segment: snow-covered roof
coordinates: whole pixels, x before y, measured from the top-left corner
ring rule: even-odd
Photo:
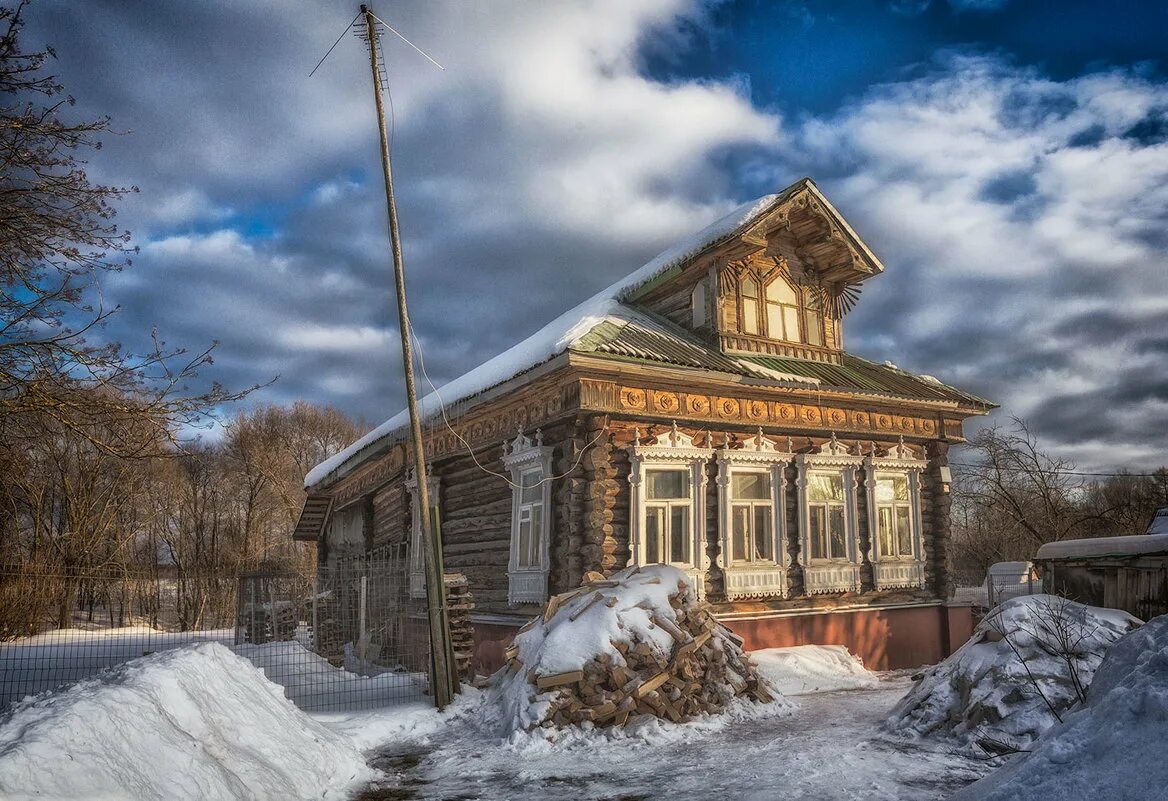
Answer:
[[[1070,559],[1099,556],[1120,556],[1159,553],[1168,553],[1168,533],[1112,537],[1088,538],[1061,541],[1044,544],[1040,547],[1035,560],[1054,559]]]
[[[440,407],[471,397],[500,384],[562,353],[599,324],[611,317],[625,321],[629,309],[620,302],[646,283],[672,267],[727,239],[740,229],[770,209],[793,189],[811,181],[805,179],[782,193],[767,195],[743,204],[710,225],[664,251],[643,266],[553,320],[526,339],[424,397],[419,401],[419,412],[423,419],[438,412]],[[305,486],[311,487],[338,473],[380,442],[406,428],[409,422],[408,411],[403,411],[383,423],[331,458],[315,466],[304,478]]]

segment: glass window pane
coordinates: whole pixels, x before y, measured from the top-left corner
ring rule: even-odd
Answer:
[[[875,499],[877,503],[889,503],[893,501],[895,493],[892,480],[889,478],[878,477],[875,486]]]
[[[646,475],[647,483],[647,498],[652,499],[683,499],[689,497],[689,470],[649,470]]]
[[[830,501],[843,502],[843,487],[842,476],[838,474],[820,473],[811,473],[808,477],[807,493],[810,501]]]
[[[782,307],[776,304],[768,303],[766,307],[767,319],[767,329],[769,337],[776,339],[785,339],[783,327],[782,311]]]
[[[758,305],[756,301],[748,299],[744,299],[743,304],[743,329],[745,333],[752,334],[758,334],[759,329],[758,324]]]
[[[517,551],[517,559],[520,567],[527,567],[531,565],[530,558],[532,524],[530,520],[520,519],[518,535],[519,539]]]
[[[769,500],[771,496],[771,478],[769,473],[735,472],[731,474],[731,490],[732,498],[736,500]]]
[[[750,509],[748,505],[733,506],[732,513],[732,541],[731,545],[732,551],[731,557],[733,561],[745,561],[747,557],[746,544],[749,537],[749,519]]]
[[[788,341],[796,342],[800,341],[798,318],[798,311],[796,307],[792,306],[783,306],[784,325],[786,334],[785,339]]]
[[[891,508],[886,506],[878,507],[878,525],[880,556],[887,556],[894,555],[894,542],[892,524],[892,515]]]
[[[826,508],[822,506],[815,506],[810,509],[810,525],[811,557],[815,559],[828,558],[825,520]]]
[[[830,547],[832,558],[843,558],[847,556],[845,544],[844,515],[843,508],[838,506],[829,507]]]
[[[910,509],[906,506],[897,506],[895,511],[896,513],[896,524],[897,536],[899,544],[899,554],[902,556],[911,556],[913,552],[911,538]]]
[[[758,290],[756,282],[750,277],[743,278],[741,285],[741,293],[744,298],[758,298]]]
[[[660,544],[664,528],[664,521],[665,507],[656,506],[646,509],[646,520],[645,543],[646,563],[659,563],[662,559]]]
[[[797,305],[797,298],[794,289],[785,280],[779,279],[773,281],[767,286],[766,295],[768,301],[793,305]]]
[[[894,498],[898,501],[905,501],[909,500],[908,491],[908,484],[907,477],[901,476],[893,477]]]
[[[520,491],[521,501],[525,503],[540,501],[542,500],[543,486],[541,482],[542,474],[542,470],[534,470],[521,474],[521,484],[522,488]]]
[[[757,503],[754,507],[754,557],[756,561],[774,561],[774,547],[771,520],[772,522],[771,506]]]
[[[819,346],[823,346],[823,324],[822,317],[817,313],[808,309],[805,313],[805,327],[808,343]]]
[[[689,563],[689,506],[675,505],[670,508],[671,516],[671,524],[670,563]]]

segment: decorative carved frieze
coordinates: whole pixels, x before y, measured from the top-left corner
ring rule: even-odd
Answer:
[[[818,429],[830,431],[885,434],[935,438],[939,435],[939,422],[936,418],[902,415],[879,411],[851,410],[832,406],[672,390],[648,389],[625,386],[613,382],[595,379],[581,379],[580,404],[584,410],[634,414],[651,414],[695,420]],[[956,431],[946,419],[946,437],[960,437],[960,422],[956,422]]]

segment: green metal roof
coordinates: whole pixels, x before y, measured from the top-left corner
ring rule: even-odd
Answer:
[[[824,389],[954,403],[988,409],[997,404],[929,378],[918,376],[895,367],[877,364],[844,352],[840,365],[801,359],[749,354],[724,354],[689,331],[655,315],[626,307],[628,316],[606,318],[571,346],[572,351],[642,362],[716,371],[787,384],[805,383]],[[787,381],[780,379],[776,373],[791,377]],[[762,369],[751,369],[754,364]]]

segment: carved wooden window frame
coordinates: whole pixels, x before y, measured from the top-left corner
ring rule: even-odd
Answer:
[[[719,470],[717,480],[718,489],[719,563],[723,571],[725,592],[728,600],[786,595],[788,589],[787,574],[790,558],[787,548],[788,530],[786,516],[786,469],[794,457],[790,450],[780,450],[773,441],[763,436],[760,428],[757,435],[748,439],[735,449],[724,447],[716,451]],[[739,472],[767,473],[770,478],[771,492],[770,503],[774,558],[771,562],[759,561],[740,562],[734,560],[732,546],[733,518],[732,476]]]
[[[627,449],[630,457],[630,534],[628,567],[645,564],[646,498],[645,480],[647,472],[652,469],[685,470],[689,479],[690,503],[689,519],[692,562],[686,565],[674,565],[692,577],[698,597],[704,597],[704,576],[711,563],[705,549],[706,530],[706,466],[715,453],[711,447],[701,448],[694,445],[694,438],[679,430],[675,421],[671,430],[660,435],[655,445],[641,445],[638,431],[633,445]]]
[[[524,603],[543,603],[547,597],[547,582],[550,569],[550,536],[553,511],[551,494],[554,446],[543,445],[541,431],[537,431],[534,438],[528,438],[520,429],[515,439],[504,443],[503,466],[511,473],[512,489],[512,507],[508,570],[508,601],[512,606]],[[536,538],[539,558],[535,565],[521,567],[519,550],[522,513],[525,506],[534,506],[536,502],[526,502],[523,498],[523,476],[537,473],[541,512],[538,529],[532,526],[532,537]]]
[[[919,588],[925,585],[925,563],[921,495],[921,475],[927,467],[928,461],[920,458],[901,440],[882,457],[871,455],[864,459],[864,466],[869,526],[869,534],[874,581],[876,589]],[[908,483],[912,555],[907,558],[902,555],[888,555],[881,552],[878,517],[880,504],[876,500],[876,482],[882,476],[904,476]]]
[[[419,512],[419,500],[418,485],[414,471],[411,469],[404,485],[410,497],[411,523],[409,558],[409,593],[411,598],[426,598],[426,574],[425,553],[423,545],[423,533],[421,527],[421,516]],[[430,503],[432,507],[440,507],[441,499],[441,479],[428,472],[427,484]]]
[[[860,590],[860,567],[863,557],[859,549],[857,497],[857,474],[864,464],[864,457],[851,454],[848,447],[838,441],[833,433],[831,440],[820,447],[817,453],[798,454],[796,458],[800,537],[800,563],[803,568],[805,593],[810,594],[837,592],[854,592]],[[812,559],[811,543],[810,508],[808,496],[808,476],[812,473],[835,473],[841,477],[844,497],[843,507],[846,556],[841,558]]]

